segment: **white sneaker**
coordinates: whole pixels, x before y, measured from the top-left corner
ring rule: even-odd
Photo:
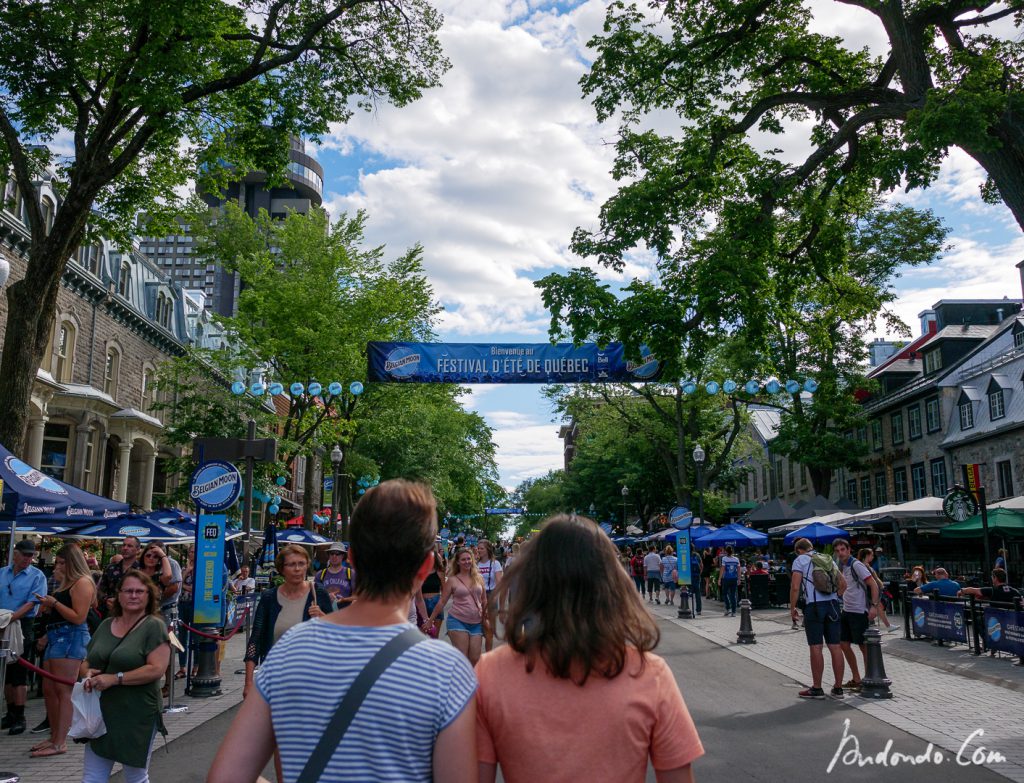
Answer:
[[[897,629],[895,625],[889,625],[886,629],[886,633],[896,633]]]

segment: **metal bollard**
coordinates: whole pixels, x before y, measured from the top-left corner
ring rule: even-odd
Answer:
[[[693,619],[693,614],[691,608],[691,599],[688,586],[685,584],[680,585],[679,600],[679,606],[677,614],[677,619]]]
[[[172,644],[171,651],[171,658],[169,662],[169,667],[171,674],[169,681],[168,688],[167,704],[162,711],[165,714],[174,714],[188,712],[189,709],[187,705],[179,704],[175,704],[175,687],[174,664],[176,653],[176,649]],[[178,639],[179,621],[177,606],[171,608],[169,616],[170,631],[180,644],[180,639]]]
[[[745,598],[739,602],[740,608],[740,628],[737,637],[737,643],[742,644],[752,644],[756,643],[756,639],[755,634],[752,628],[751,615],[751,603],[749,599]]]
[[[876,627],[869,627],[865,634],[865,673],[862,679],[862,688],[860,694],[863,698],[881,699],[894,698],[890,689],[891,680],[887,678],[884,666],[881,644],[881,633]]]

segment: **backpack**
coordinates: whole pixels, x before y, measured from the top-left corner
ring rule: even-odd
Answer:
[[[816,592],[823,594],[833,594],[839,592],[840,576],[838,568],[832,558],[826,555],[815,552],[810,555],[811,565],[810,579]]]

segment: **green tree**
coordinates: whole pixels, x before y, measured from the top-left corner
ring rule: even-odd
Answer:
[[[1024,120],[1021,84],[1024,44],[1018,35],[1000,36],[988,26],[1000,20],[1024,22],[1024,8],[1016,2],[945,0],[840,0],[813,3],[808,0],[681,0],[669,3],[649,1],[649,11],[619,0],[609,5],[603,33],[590,42],[599,55],[582,83],[603,120],[621,114],[625,121],[617,145],[616,176],[634,180],[603,206],[601,230],[594,235],[580,234],[577,243],[614,258],[644,238],[654,246],[666,244],[676,226],[700,228],[703,212],[742,193],[758,200],[766,212],[795,188],[853,177],[871,182],[877,190],[925,186],[934,180],[947,149],[954,145],[969,153],[989,174],[981,195],[988,200],[1002,199],[1024,227]],[[833,6],[855,6],[872,15],[888,49],[878,58],[835,37],[811,32],[812,18]],[[753,131],[777,136],[794,134],[794,122],[810,121],[809,154],[799,165],[787,165],[777,152],[756,155],[749,142]],[[678,140],[639,127],[644,115],[657,111],[675,112],[683,121]]]
[[[573,510],[566,498],[566,489],[567,477],[564,470],[551,470],[545,475],[524,480],[516,488],[511,496],[511,502],[514,507],[526,510],[530,517],[522,523],[527,525],[532,524],[540,518],[560,513],[566,513]]]
[[[318,0],[184,0],[174,3],[99,0],[83,3],[26,0],[4,4],[0,13],[0,86],[6,98],[0,110],[0,163],[23,194],[30,236],[26,277],[9,286],[6,331],[0,365],[0,441],[16,452],[21,451],[32,383],[52,330],[59,284],[67,262],[90,231],[117,238],[126,245],[138,212],[167,216],[181,210],[175,189],[199,172],[202,185],[215,190],[238,171],[265,170],[273,179],[283,176],[290,136],[320,137],[332,122],[346,121],[356,107],[370,108],[381,100],[403,106],[436,84],[447,66],[436,37],[442,19],[425,0]],[[37,185],[48,168],[54,168],[61,197],[50,226],[42,213]],[[65,135],[74,150],[64,157],[47,145]]]

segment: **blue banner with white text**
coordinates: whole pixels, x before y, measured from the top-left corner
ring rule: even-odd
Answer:
[[[690,530],[679,530],[676,535],[676,550],[677,562],[678,584],[683,585],[692,585],[692,579],[690,549]]]
[[[197,521],[194,590],[194,624],[224,625],[225,613],[223,589],[224,583],[224,565],[226,514],[200,514]]]
[[[986,648],[1005,652],[1019,656],[1024,657],[1024,612],[1003,609],[985,608],[984,613],[983,625]]]
[[[932,638],[967,643],[967,635],[965,617],[965,608],[962,603],[944,602],[928,598],[912,598],[912,623],[914,631],[919,635],[927,636]]]
[[[643,346],[639,356],[627,357],[621,343],[610,343],[603,349],[594,344],[530,344],[370,342],[368,346],[369,381],[385,382],[491,384],[527,383],[532,384],[569,383],[640,382],[658,380],[662,363]]]

